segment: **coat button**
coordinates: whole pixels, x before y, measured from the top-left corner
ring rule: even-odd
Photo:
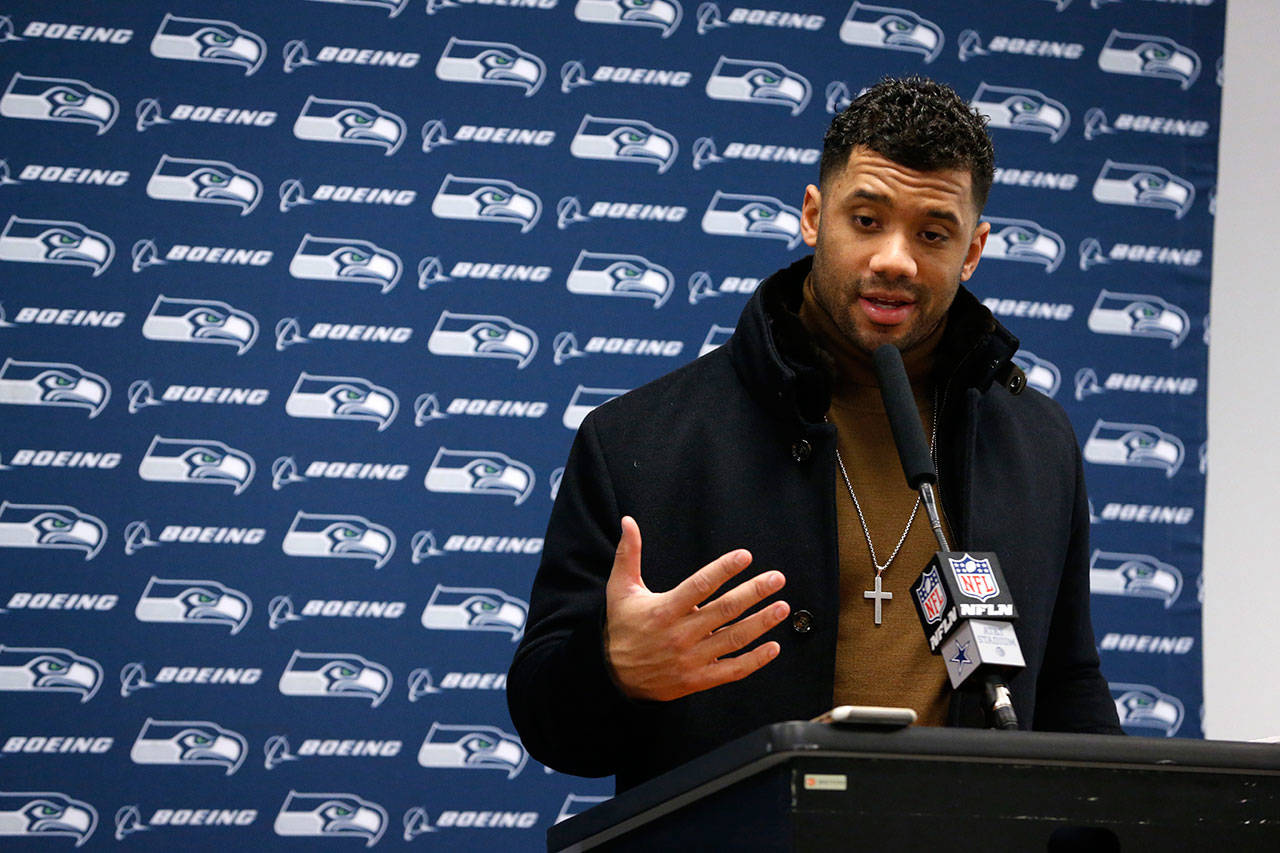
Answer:
[[[813,449],[807,440],[801,439],[792,444],[791,451],[792,457],[798,463],[805,462],[810,456]]]
[[[794,613],[791,622],[791,626],[794,632],[800,634],[804,634],[810,632],[813,626],[813,616],[811,612],[802,608]]]

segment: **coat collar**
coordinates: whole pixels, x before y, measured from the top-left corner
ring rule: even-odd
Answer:
[[[822,421],[830,400],[831,360],[817,348],[798,317],[804,279],[812,267],[812,255],[770,275],[744,307],[735,332],[726,346],[738,374],[760,403],[787,419],[799,418],[810,423]],[[983,394],[994,384],[1002,385],[1015,395],[1025,388],[1025,374],[1010,360],[1020,344],[965,287],[960,288],[950,310],[946,330],[937,350],[935,370],[937,379],[947,389],[975,388]]]

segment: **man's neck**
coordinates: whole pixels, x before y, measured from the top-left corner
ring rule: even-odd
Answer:
[[[841,332],[828,312],[816,301],[810,276],[806,277],[803,288],[803,297],[798,316],[818,347],[831,356],[836,372],[836,392],[846,385],[878,386],[871,354],[862,349]],[[902,354],[908,376],[913,384],[927,381],[933,369],[936,352],[945,331],[946,318],[924,339]]]

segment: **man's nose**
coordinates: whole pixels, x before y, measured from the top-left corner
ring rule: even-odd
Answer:
[[[870,260],[870,272],[889,280],[894,280],[902,278],[911,279],[916,276],[917,266],[912,252],[908,235],[896,232],[885,232],[881,237]]]

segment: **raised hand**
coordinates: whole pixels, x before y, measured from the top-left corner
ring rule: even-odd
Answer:
[[[774,659],[781,647],[772,640],[741,654],[734,655],[787,617],[790,605],[783,601],[774,602],[745,618],[737,617],[783,587],[786,579],[779,571],[766,571],[710,600],[710,595],[751,563],[750,552],[740,549],[726,553],[694,573],[669,592],[655,593],[647,588],[641,576],[641,539],[638,524],[628,515],[621,520],[621,535],[606,590],[605,654],[615,680],[625,694],[637,699],[669,700],[747,677]]]

